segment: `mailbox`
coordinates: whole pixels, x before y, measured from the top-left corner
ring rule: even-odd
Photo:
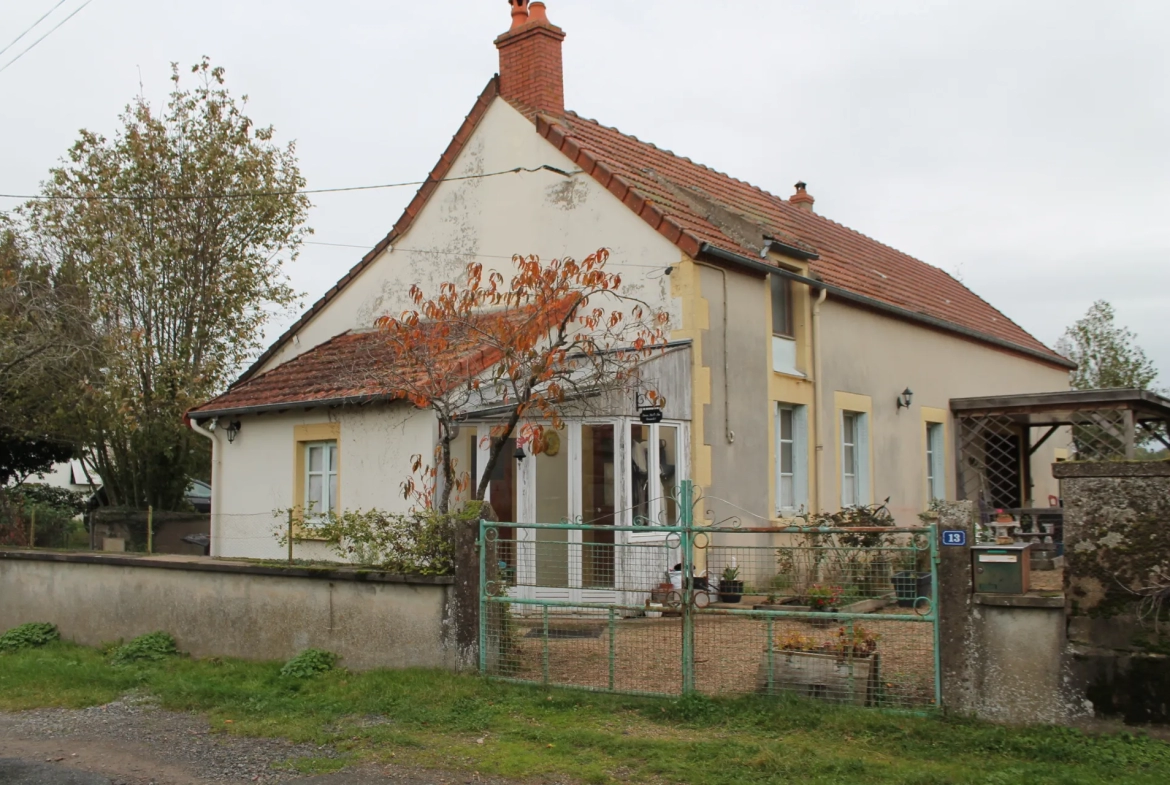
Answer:
[[[1029,556],[1030,544],[1013,544],[1011,545],[976,545],[971,548],[974,589],[976,593],[1027,594],[1030,587],[1030,560]]]

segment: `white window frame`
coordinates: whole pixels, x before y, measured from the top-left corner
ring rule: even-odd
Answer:
[[[677,486],[685,479],[689,479],[689,468],[687,460],[689,453],[689,430],[685,421],[665,420],[660,423],[648,425],[650,445],[657,445],[662,427],[675,428],[676,438],[676,460],[673,485]],[[623,439],[622,444],[624,497],[627,510],[625,525],[632,526],[638,525],[634,519],[633,489],[634,485],[631,461],[627,458],[632,454],[633,446],[630,430],[631,426],[640,424],[638,420],[626,419],[623,423]],[[651,492],[648,507],[648,525],[636,532],[631,533],[631,539],[636,539],[662,525],[680,526],[680,521],[664,522],[667,502],[660,496]],[[660,476],[660,458],[658,449],[647,449],[648,476],[652,478]]]
[[[926,425],[926,458],[928,501],[945,500],[947,496],[947,491],[945,454],[946,450],[945,437],[945,427],[943,423],[928,421]]]
[[[775,450],[775,495],[777,516],[783,517],[790,516],[807,507],[808,501],[807,406],[785,403],[776,403],[774,412]],[[783,472],[782,450],[785,443],[792,444],[792,461],[791,472]],[[785,410],[791,412],[792,431],[788,439],[784,439],[782,414]],[[783,490],[785,477],[792,477],[792,499],[785,498]]]
[[[320,440],[309,442],[302,442],[304,453],[304,496],[303,503],[307,521],[312,522],[321,522],[331,511],[340,512],[337,498],[332,498],[329,480],[333,478],[334,494],[340,497],[340,486],[338,452],[338,442],[334,440]],[[313,507],[310,499],[311,489],[311,480],[312,476],[320,476],[322,483],[322,503],[319,508]],[[312,469],[311,450],[315,448],[322,448],[322,468],[319,472]]]
[[[869,413],[842,409],[840,417],[841,444],[840,448],[841,470],[841,508],[870,504],[869,483],[870,479],[869,450]],[[848,442],[846,423],[848,418],[852,418],[854,424],[853,443]],[[853,446],[853,466],[847,465],[846,446]],[[849,490],[852,490],[853,499],[849,500]]]

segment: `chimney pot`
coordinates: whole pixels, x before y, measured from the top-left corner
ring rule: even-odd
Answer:
[[[790,204],[813,213],[813,207],[815,200],[813,196],[807,193],[807,183],[800,181],[795,184],[796,192],[789,200]]]
[[[512,18],[511,29],[513,30],[527,23],[530,15],[529,4],[529,0],[509,0]]]
[[[541,22],[548,23],[546,4],[538,0],[531,2],[529,10],[529,22]]]

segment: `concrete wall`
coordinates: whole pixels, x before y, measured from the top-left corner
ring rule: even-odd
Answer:
[[[1064,503],[1065,585],[1068,617],[1069,659],[1074,685],[1091,701],[1098,716],[1119,717],[1134,723],[1170,723],[1170,611],[1163,606],[1160,623],[1155,623],[1154,607],[1146,596],[1155,591],[1170,591],[1170,461],[1150,462],[1061,463],[1052,468],[1062,482]]]
[[[339,424],[339,492],[341,509],[406,511],[409,505],[400,492],[400,484],[410,475],[411,455],[431,456],[435,426],[432,414],[401,404],[295,410],[283,413],[238,416],[242,426],[234,442],[229,444],[223,431],[216,431],[216,493],[212,515],[212,556],[284,559],[288,550],[276,540],[276,529],[284,529],[284,519],[273,514],[304,502],[294,498],[296,454],[295,427],[333,422]],[[298,543],[294,555],[305,560],[336,557],[321,543]]]
[[[323,648],[339,655],[343,666],[356,669],[426,667],[455,667],[447,620],[450,579],[407,579],[376,573],[288,570],[202,561],[189,563],[130,558],[0,551],[0,631],[25,622],[52,622],[66,640],[91,646],[161,630],[174,634],[180,650],[197,657],[230,657],[254,660],[284,660],[307,648]]]
[[[820,395],[827,432],[821,463],[826,480],[821,491],[822,509],[835,510],[840,506],[840,486],[836,461],[834,393],[848,393],[872,397],[870,440],[873,453],[872,496],[879,501],[891,496],[890,509],[904,526],[916,523],[916,515],[928,506],[922,407],[948,411],[951,398],[1066,390],[1068,386],[1068,371],[969,340],[851,306],[830,297],[822,307],[822,386]],[[1047,495],[1059,493],[1049,468],[1054,460],[1053,449],[1066,446],[1054,438],[1039,449],[1033,459],[1034,498],[1047,505]],[[954,427],[948,427],[948,498],[955,498]],[[908,386],[914,393],[910,409],[897,409],[896,396]]]
[[[623,292],[657,306],[671,309],[677,326],[680,307],[670,293],[670,279],[661,273],[681,259],[678,250],[593,179],[582,174],[569,178],[547,171],[442,183],[404,237],[372,264],[264,366],[272,368],[346,330],[369,327],[384,313],[397,313],[408,306],[407,291],[416,282],[428,293],[436,293],[439,283],[463,279],[467,263],[474,261],[512,276],[511,256],[537,254],[544,260],[572,256],[579,259],[605,246],[613,252],[606,268],[623,274]],[[503,99],[495,99],[454,164],[447,178],[550,165],[568,173],[578,167],[536,133],[535,126]],[[348,270],[349,264],[335,272],[338,279]]]

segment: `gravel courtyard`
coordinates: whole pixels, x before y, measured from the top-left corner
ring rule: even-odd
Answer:
[[[287,768],[289,762],[301,758],[335,757],[332,749],[277,740],[241,737],[213,731],[204,716],[158,710],[149,700],[126,698],[106,705],[79,710],[45,709],[14,713],[0,713],[0,785],[215,785],[221,783],[273,783],[294,782],[304,785],[452,785],[470,783],[481,785],[509,785],[512,781],[466,773],[458,774],[389,767],[348,769],[332,774],[307,777],[298,775]]]

